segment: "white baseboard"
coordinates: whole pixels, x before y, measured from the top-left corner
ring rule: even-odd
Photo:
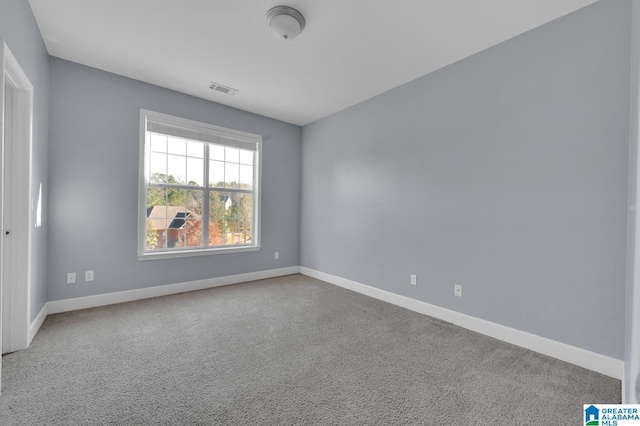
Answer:
[[[623,375],[624,361],[599,354],[566,344],[474,317],[413,299],[346,279],[301,266],[300,273],[398,306],[443,320],[473,331],[576,365],[621,380]]]
[[[299,272],[299,266],[261,271],[180,283],[138,289],[62,300],[51,301],[47,303],[48,314],[52,314],[107,305],[132,301],[210,288],[251,281],[288,275],[294,274]]]
[[[27,346],[29,346],[42,325],[45,319],[48,314],[48,303],[45,303],[36,317],[31,323],[29,329],[28,338],[28,342]]]
[[[443,320],[473,331],[568,362],[593,371],[621,380],[623,376],[623,361],[529,333],[457,312],[339,277],[304,267],[290,267],[235,275],[167,285],[49,302],[42,308],[38,315],[31,323],[29,331],[29,345],[48,314],[64,312],[186,292],[299,273],[417,312]]]

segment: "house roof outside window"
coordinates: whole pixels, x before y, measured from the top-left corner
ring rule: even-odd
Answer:
[[[147,208],[147,218],[158,232],[159,231],[167,229],[182,229],[184,226],[188,218],[198,218],[198,215],[182,206],[154,206]]]

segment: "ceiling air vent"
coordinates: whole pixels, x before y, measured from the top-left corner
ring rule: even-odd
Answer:
[[[209,88],[216,91],[231,95],[234,95],[239,91],[236,89],[213,82],[211,82]]]

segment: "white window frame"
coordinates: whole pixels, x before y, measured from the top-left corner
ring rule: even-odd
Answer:
[[[237,130],[222,127],[148,110],[140,108],[139,188],[138,217],[138,260],[148,260],[187,257],[260,250],[261,220],[261,162],[262,136]],[[147,145],[149,140],[147,126],[148,121],[181,128],[191,133],[196,132],[200,134],[200,138],[190,138],[194,140],[200,140],[205,143],[209,143],[220,138],[226,141],[236,140],[240,143],[255,143],[254,176],[254,200],[252,226],[255,231],[250,244],[221,246],[215,247],[201,247],[174,249],[157,249],[152,251],[146,250],[146,241],[147,199],[146,189],[149,184],[145,171],[148,165]],[[204,191],[208,191],[209,182],[207,180]]]

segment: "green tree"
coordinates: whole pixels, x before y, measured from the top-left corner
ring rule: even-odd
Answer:
[[[240,228],[239,231],[243,238],[243,242],[249,242],[251,239],[252,219],[253,205],[252,194],[242,193],[240,196],[238,203],[238,215]]]
[[[157,248],[158,239],[157,238],[157,233],[155,228],[150,220],[146,220],[146,245],[147,249],[153,249]]]
[[[238,194],[234,193],[231,197],[231,202],[229,207],[225,213],[225,220],[229,229],[229,231],[232,235],[237,233],[239,228],[238,223]],[[230,242],[235,242],[234,240]]]
[[[181,189],[171,188],[164,188],[151,186],[147,190],[147,207],[158,205],[179,206],[186,206],[186,191]],[[158,183],[181,184],[171,175],[167,176],[166,174],[158,173],[154,173],[151,177],[150,182],[154,183]]]
[[[188,210],[195,213],[201,218],[203,211],[202,205],[203,201],[203,191],[198,189],[196,190],[185,190],[186,203],[185,203]]]
[[[236,239],[233,243],[242,242],[247,242],[251,240],[252,216],[253,206],[252,195],[247,193],[234,193],[231,197],[232,203],[225,213],[225,220],[229,226],[229,231],[233,233]]]
[[[210,223],[214,221],[218,223],[218,230],[216,233],[222,237],[222,243],[226,242],[226,234],[229,232],[225,209],[225,202],[226,198],[231,194],[217,191],[210,191],[209,208],[209,217]],[[210,228],[211,230],[211,223]]]

